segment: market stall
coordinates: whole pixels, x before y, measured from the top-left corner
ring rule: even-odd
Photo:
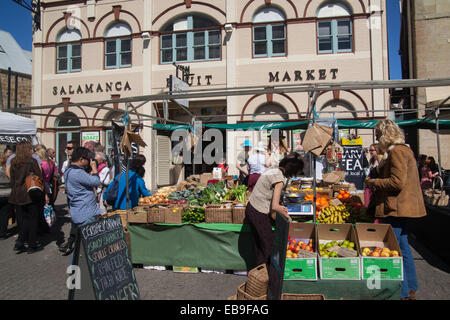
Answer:
[[[36,134],[37,130],[36,125],[36,121],[29,118],[23,117],[12,113],[6,112],[0,112],[0,144],[7,144],[11,145],[16,144],[22,141],[28,141],[34,145],[38,143],[38,140]]]

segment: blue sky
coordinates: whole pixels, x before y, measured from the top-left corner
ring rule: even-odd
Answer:
[[[32,47],[32,18],[30,12],[19,5],[12,0],[0,0],[0,29],[10,32],[22,48],[31,51]],[[388,37],[389,45],[389,49],[390,79],[401,79],[401,69],[400,58],[398,54],[400,35],[400,21],[399,0],[387,0]]]

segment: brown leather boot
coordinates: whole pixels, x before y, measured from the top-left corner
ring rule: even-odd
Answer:
[[[410,290],[409,293],[409,300],[416,300],[416,290]]]

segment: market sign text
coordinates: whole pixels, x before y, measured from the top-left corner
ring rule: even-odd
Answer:
[[[273,72],[269,72],[269,82],[278,82],[303,81],[326,80],[330,75],[333,80],[337,79],[337,74],[340,69],[334,68],[329,70],[325,69],[320,69],[316,71],[315,69],[307,70],[303,73],[299,70],[295,70],[292,74],[287,71],[282,75],[279,71]]]
[[[84,94],[93,93],[114,92],[127,91],[131,91],[131,87],[128,81],[124,83],[121,81],[117,81],[115,82],[111,82],[99,83],[95,86],[93,83],[82,85],[77,85],[79,86],[73,85],[63,86],[57,87],[59,86],[53,86],[52,90],[53,96],[62,95]]]

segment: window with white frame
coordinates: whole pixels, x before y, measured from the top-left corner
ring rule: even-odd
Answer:
[[[81,33],[76,29],[65,29],[58,35],[57,40],[57,58],[56,65],[57,73],[68,73],[72,72],[81,71]]]
[[[318,51],[320,53],[332,53],[351,52],[353,49],[353,44],[352,25],[351,12],[347,6],[339,2],[329,2],[318,9],[317,14],[317,18],[319,18],[317,25]]]
[[[280,10],[270,7],[259,10],[254,16],[253,19],[254,26],[253,27],[253,57],[263,57],[286,56],[286,32],[285,15]]]
[[[131,28],[125,23],[121,22],[114,24],[108,28],[105,34],[105,68],[110,69],[128,67],[132,66],[131,65],[132,52],[131,47],[132,43],[131,38]]]
[[[161,64],[177,62],[207,61],[212,60],[221,60],[221,31],[218,23],[207,17],[199,15],[188,15],[170,22],[162,31],[160,44],[161,52]]]

